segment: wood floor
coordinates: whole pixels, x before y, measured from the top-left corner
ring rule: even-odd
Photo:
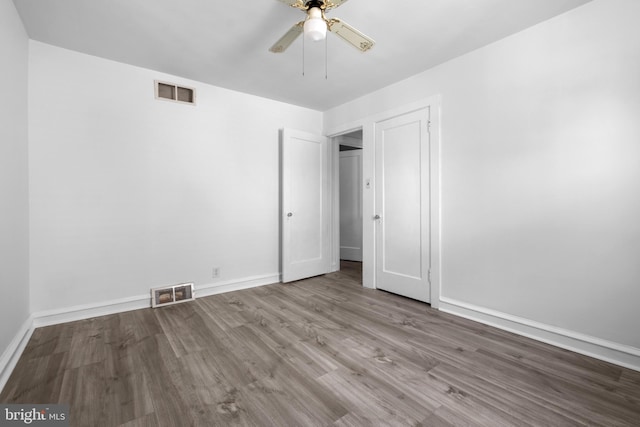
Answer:
[[[640,426],[640,373],[595,360],[431,309],[428,305],[380,291],[361,288],[359,263],[343,263],[343,271],[290,284],[278,284],[198,299],[193,302],[156,309],[146,309],[37,329],[0,397],[3,403],[69,403],[72,426],[222,426],[245,425],[270,426],[534,426]]]

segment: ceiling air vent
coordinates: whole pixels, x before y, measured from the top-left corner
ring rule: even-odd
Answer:
[[[164,99],[190,104],[195,104],[195,89],[181,86],[167,82],[155,81],[155,95],[157,99]]]

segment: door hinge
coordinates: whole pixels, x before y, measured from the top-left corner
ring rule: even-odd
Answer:
[[[428,272],[428,281],[431,285],[431,269],[429,269]]]

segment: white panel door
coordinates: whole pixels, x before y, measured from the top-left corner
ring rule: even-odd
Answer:
[[[385,290],[425,302],[430,302],[430,291],[429,274],[430,262],[429,203],[429,134],[428,129],[429,109],[426,108],[376,123],[375,144],[376,165],[375,172],[376,239],[376,287]]]
[[[339,154],[339,182],[340,224],[340,258],[344,260],[355,261],[362,261],[362,233],[363,229],[362,218],[362,149],[355,150],[341,151]]]
[[[327,137],[286,129],[282,133],[282,246],[282,282],[289,282],[329,272],[330,235],[329,221],[328,146]]]

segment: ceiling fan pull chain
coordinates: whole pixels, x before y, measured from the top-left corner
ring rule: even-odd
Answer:
[[[305,74],[305,37],[303,37],[302,50],[302,75],[304,78]]]
[[[325,80],[328,80],[328,41],[327,39],[329,38],[325,38]]]

